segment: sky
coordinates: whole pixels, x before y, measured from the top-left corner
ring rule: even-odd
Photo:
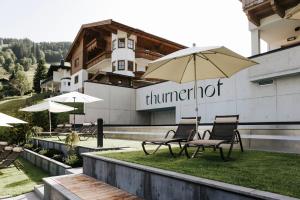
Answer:
[[[192,46],[193,42],[198,46],[216,46],[220,45],[225,46],[245,56],[250,56],[251,52],[251,41],[247,18],[242,9],[242,3],[238,0],[131,0],[29,0],[1,0],[0,25],[0,37],[11,38],[28,38],[36,42],[47,41],[73,41],[82,24],[110,19],[150,33],[187,46]]]

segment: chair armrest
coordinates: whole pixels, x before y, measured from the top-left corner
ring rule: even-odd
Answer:
[[[206,133],[210,133],[208,134],[211,135],[211,131],[209,130],[205,130],[203,134],[202,140],[203,139],[205,139]]]
[[[174,135],[175,133],[175,131],[173,130],[169,130],[166,134],[164,138],[167,138],[172,131]]]

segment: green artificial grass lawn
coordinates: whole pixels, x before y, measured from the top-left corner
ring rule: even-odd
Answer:
[[[139,164],[158,168],[177,172],[194,176],[215,180],[242,186],[281,194],[300,198],[300,155],[293,154],[252,151],[249,150],[244,152],[233,151],[232,156],[232,160],[227,162],[222,161],[218,152],[207,150],[202,154],[192,159],[188,159],[184,156],[174,158],[170,156],[167,149],[163,149],[153,155],[146,156],[142,151],[130,152],[108,153],[98,153],[99,155]]]
[[[10,167],[5,169],[1,169],[0,172],[0,197],[9,195],[10,196],[15,196],[32,191],[34,188],[34,186],[42,183],[42,178],[46,177],[49,175],[47,173],[40,169],[32,165],[32,164],[25,160],[19,157],[18,161],[24,166],[23,168],[19,170],[15,167],[13,165]]]

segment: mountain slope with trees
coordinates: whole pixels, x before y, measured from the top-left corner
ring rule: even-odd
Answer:
[[[36,43],[28,39],[0,38],[0,98],[4,96],[21,95],[25,94],[32,91],[34,75],[36,71],[38,63],[42,64],[43,66],[59,62],[63,58],[64,58],[71,44],[70,42],[44,42]],[[35,79],[35,86],[39,80]]]

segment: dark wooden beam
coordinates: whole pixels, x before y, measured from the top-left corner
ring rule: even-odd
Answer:
[[[260,20],[257,16],[252,13],[248,11],[245,11],[246,14],[248,18],[248,20],[257,26],[260,26]]]
[[[285,16],[285,10],[278,4],[277,0],[270,0],[270,3],[273,11],[277,14],[282,18]]]

